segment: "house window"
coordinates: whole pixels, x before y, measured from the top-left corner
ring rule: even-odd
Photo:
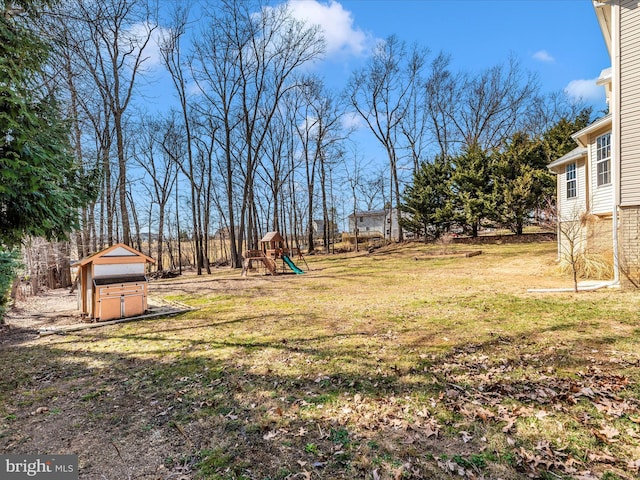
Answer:
[[[611,183],[611,144],[610,140],[611,134],[607,132],[607,134],[597,137],[596,142],[596,160],[597,182],[597,186],[607,185]]]
[[[359,222],[362,223],[363,223],[364,219],[362,216],[360,217],[359,218]]]
[[[576,163],[572,163],[567,165],[565,169],[566,181],[566,194],[567,198],[573,198],[577,197],[577,184],[576,167]]]

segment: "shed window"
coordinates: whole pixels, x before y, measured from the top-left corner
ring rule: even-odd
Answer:
[[[611,144],[610,140],[611,134],[607,132],[607,134],[597,137],[596,142],[596,160],[597,182],[597,186],[607,185],[611,183]]]
[[[577,185],[576,166],[576,162],[567,165],[565,170],[566,180],[566,194],[567,198],[573,198],[577,197]]]

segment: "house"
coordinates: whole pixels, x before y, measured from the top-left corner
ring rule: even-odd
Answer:
[[[324,232],[324,221],[322,220],[315,219],[312,221],[312,225],[314,236],[314,238],[318,239],[319,238],[323,238]]]
[[[578,147],[550,164],[548,169],[557,174],[557,195],[559,235],[558,245],[560,256],[564,255],[569,247],[570,239],[566,232],[578,232],[576,245],[582,252],[599,254],[610,259],[615,282],[640,287],[640,138],[638,134],[640,130],[640,0],[610,0],[592,2],[612,63],[611,67],[602,71],[597,83],[604,87],[609,108],[608,114],[572,136]]]
[[[377,237],[394,240],[399,239],[399,228],[397,220],[397,209],[388,210],[384,210],[366,211],[357,212],[348,216],[349,232],[354,233],[358,228],[358,235],[364,237]],[[406,231],[402,231],[405,237],[408,235]]]

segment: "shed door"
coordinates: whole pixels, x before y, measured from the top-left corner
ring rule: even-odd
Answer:
[[[122,297],[123,307],[123,317],[129,317],[133,316],[142,315],[145,311],[144,292],[141,286],[136,292]]]
[[[97,318],[104,321],[106,320],[117,319],[122,318],[121,309],[121,300],[120,296],[113,295],[111,296],[101,296],[98,301],[98,307]]]
[[[120,284],[106,285],[97,287],[97,299],[98,307],[95,317],[103,321],[140,315],[144,313],[146,308],[144,284],[135,283],[131,284]]]

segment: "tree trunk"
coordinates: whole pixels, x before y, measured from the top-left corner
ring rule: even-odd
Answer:
[[[164,268],[163,261],[163,245],[164,237],[163,233],[164,227],[165,205],[159,205],[158,235],[157,242],[157,247],[156,260],[157,270],[161,272]]]
[[[122,114],[117,107],[114,107],[114,127],[116,135],[116,142],[119,172],[118,183],[118,197],[120,205],[120,209],[122,229],[122,242],[127,245],[132,246],[129,215],[127,207],[127,167],[126,163],[124,141],[122,121]]]

